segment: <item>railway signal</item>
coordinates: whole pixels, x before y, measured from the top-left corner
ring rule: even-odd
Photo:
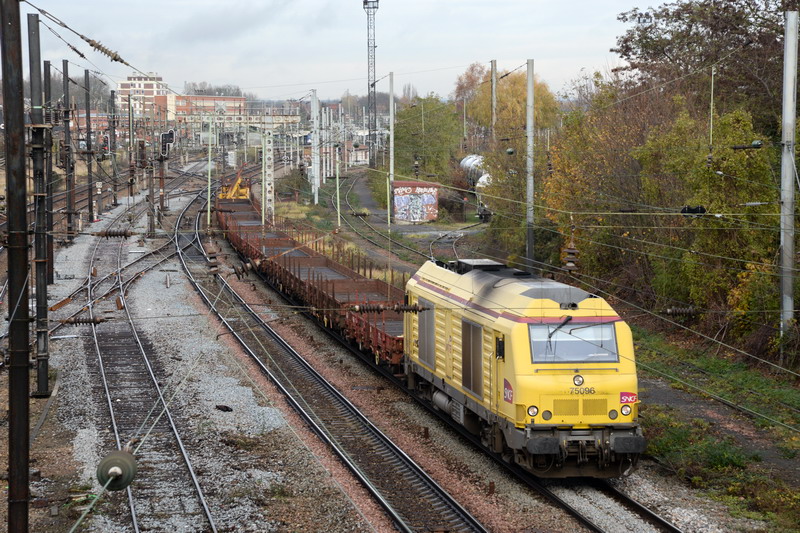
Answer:
[[[175,133],[173,129],[171,129],[167,132],[161,133],[160,137],[161,141],[161,157],[167,157],[169,149],[174,142],[175,138]]]

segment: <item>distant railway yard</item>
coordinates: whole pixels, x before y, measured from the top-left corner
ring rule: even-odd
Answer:
[[[0,328],[0,521],[10,533],[279,532],[800,532],[800,326],[798,322],[796,95],[800,22],[796,2],[680,0],[645,8],[619,0],[583,3],[569,15],[560,5],[406,2],[238,2],[142,3],[133,11],[113,3],[0,0],[2,88],[0,107],[0,303],[6,320]],[[367,78],[354,78],[354,52],[353,10],[366,19]],[[611,47],[618,61],[595,73],[585,64],[596,46]],[[462,64],[465,56],[496,49],[514,58]],[[388,41],[376,38],[379,3],[386,17]],[[380,71],[378,49],[401,71]],[[165,69],[166,76],[143,68],[146,61]],[[51,63],[53,52],[74,58]]]

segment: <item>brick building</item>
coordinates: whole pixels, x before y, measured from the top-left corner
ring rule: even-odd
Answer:
[[[169,92],[168,86],[163,82],[162,77],[154,73],[149,73],[145,76],[135,72],[133,75],[128,76],[126,80],[118,83],[117,92],[117,106],[120,114],[127,114],[129,99],[134,116],[152,115],[158,112],[154,106],[156,97],[166,96]]]

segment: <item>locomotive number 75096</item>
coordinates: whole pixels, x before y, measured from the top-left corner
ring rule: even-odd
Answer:
[[[570,389],[570,393],[573,394],[595,394],[595,388],[593,387],[571,387]]]

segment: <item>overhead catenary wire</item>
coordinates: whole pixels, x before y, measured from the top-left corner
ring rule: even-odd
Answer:
[[[718,266],[706,263],[667,256],[644,251],[632,248],[615,245],[594,240],[587,237],[576,235],[574,239],[601,246],[644,255],[675,262],[690,263],[705,266]],[[767,263],[730,257],[703,252],[689,248],[685,248],[638,239],[639,242],[675,249],[698,256],[704,256],[717,259],[728,260],[764,266],[775,266]],[[601,215],[605,216],[618,213],[601,212],[603,213],[567,212],[555,209],[555,211],[576,215]],[[524,201],[487,195],[483,197],[501,200],[516,204],[525,205]],[[540,229],[564,236],[568,236],[565,232],[539,225]],[[402,179],[412,181],[422,181],[415,177],[395,174]],[[445,188],[462,192],[469,192],[465,189],[441,184]],[[677,211],[670,213],[646,213],[649,215],[656,214],[660,215],[681,216]],[[750,272],[746,269],[722,266],[726,269],[739,272]],[[758,274],[778,276],[778,273],[758,272]],[[520,220],[517,216],[512,216],[516,220]],[[510,217],[510,215],[497,214],[503,216]],[[376,172],[385,173],[384,171],[376,170]],[[629,215],[633,213],[623,213]]]

